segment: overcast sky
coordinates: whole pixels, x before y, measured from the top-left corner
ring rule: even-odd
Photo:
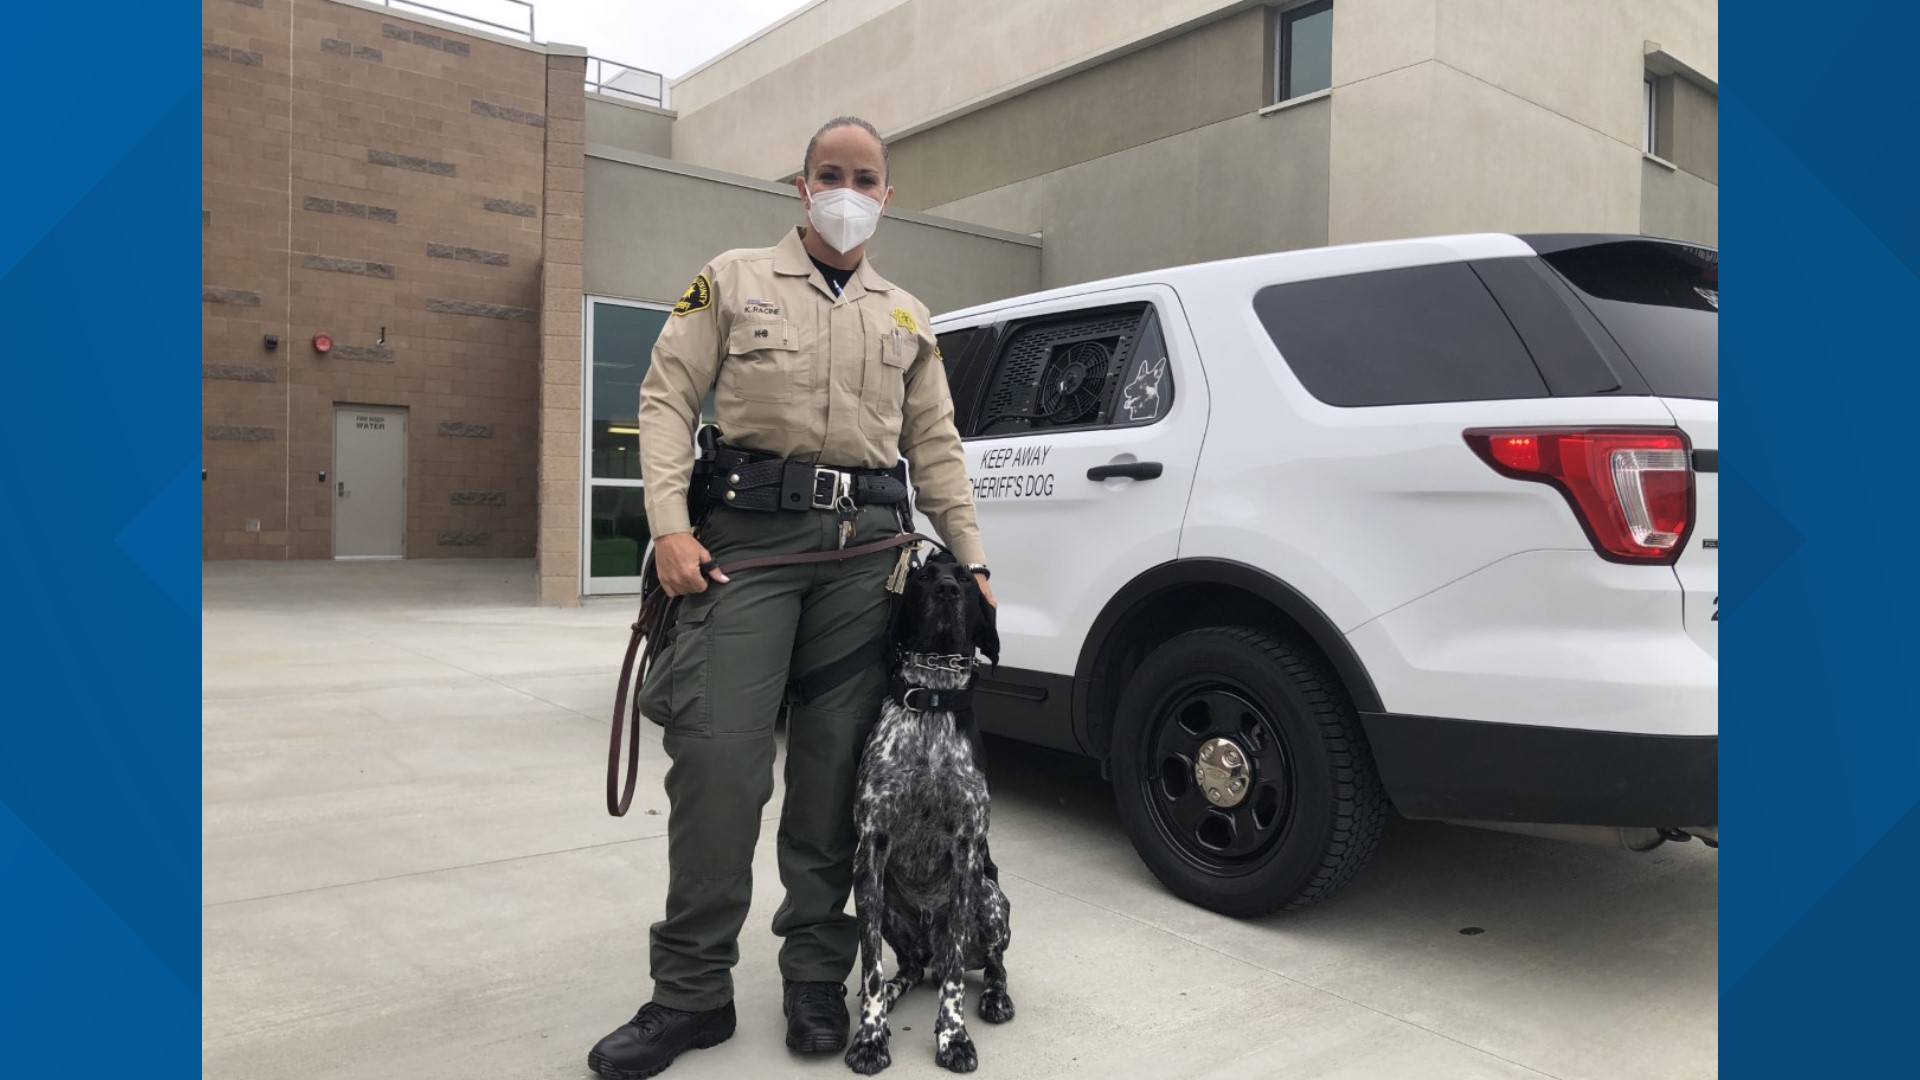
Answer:
[[[541,40],[582,46],[595,56],[677,77],[810,2],[806,0],[534,0],[538,35]],[[462,4],[429,0],[450,10],[462,10]]]

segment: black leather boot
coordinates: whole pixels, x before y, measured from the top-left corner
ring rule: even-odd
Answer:
[[[788,1021],[787,1046],[793,1050],[810,1053],[838,1052],[845,1049],[850,1019],[845,999],[846,989],[843,984],[828,982],[804,982],[789,979],[784,981],[783,1011]]]
[[[633,1019],[602,1039],[588,1055],[588,1064],[597,1074],[610,1080],[645,1080],[663,1071],[685,1050],[713,1047],[729,1039],[735,1031],[736,1015],[732,1001],[716,1009],[697,1012],[678,1010],[651,1002],[643,1006]]]

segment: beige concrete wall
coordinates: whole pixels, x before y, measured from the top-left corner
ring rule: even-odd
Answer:
[[[804,220],[800,201],[790,188],[698,170],[601,147],[590,147],[587,162],[586,218],[591,223],[585,247],[585,282],[588,293],[668,303],[675,301],[707,260],[729,248],[767,246],[777,242],[784,230]],[[874,266],[939,313],[1039,288],[1041,255],[1037,241],[954,224],[942,224],[920,214],[888,215],[873,242]]]
[[[1149,3],[1102,0],[908,0],[888,6],[873,0],[829,0],[808,13],[807,27],[831,17],[842,30],[829,38],[824,29],[797,33],[789,47],[779,29],[750,49],[677,82],[670,97],[679,116],[675,126],[674,159],[756,177],[775,178],[797,169],[807,139],[822,121],[838,113],[859,112],[887,134],[902,132],[965,106],[984,104],[1039,77],[1064,74],[1116,51],[1168,36],[1201,20],[1255,6],[1246,0],[1155,0]],[[879,11],[863,22],[853,15]]]
[[[1641,169],[1642,81],[1650,48],[1663,50],[1709,80],[1717,77],[1717,13],[1712,0],[1630,0],[1572,3],[1531,0],[1351,0],[1336,5],[1330,240],[1340,242],[1469,230],[1579,229],[1635,232],[1654,222],[1692,238],[1712,231],[1715,198],[1655,167]],[[1696,176],[1717,180],[1717,99],[1695,83],[1669,78],[1661,146],[1686,155]],[[1421,35],[1431,33],[1427,63],[1421,60]],[[1657,205],[1643,207],[1643,171],[1651,198]]]
[[[1338,88],[1434,59],[1440,0],[1336,0],[1333,10],[1334,18],[1332,84]]]
[[[1718,83],[1719,4],[1714,0],[1628,0],[1638,5],[1637,12],[1649,41],[1688,66],[1709,82]]]
[[[1718,184],[1718,105],[1717,94],[1682,77],[1672,76],[1663,80],[1663,109],[1660,118],[1663,155],[1680,168],[1709,183]]]
[[[1641,86],[1647,42],[1655,42],[1709,78],[1717,79],[1717,15],[1714,0],[1446,0],[1438,5],[1434,56],[1444,64],[1637,149],[1642,139]],[[1341,49],[1339,17],[1336,13],[1336,50]]]
[[[1650,160],[1642,163],[1641,218],[1639,231],[1646,235],[1692,241],[1717,246],[1717,186],[1685,170],[1674,169]]]
[[[889,150],[897,200],[912,209],[953,201],[1257,110],[1264,104],[1266,11],[1252,9],[1041,87],[895,142]]]
[[[596,94],[588,94],[585,101],[586,137],[588,142],[661,157],[670,157],[672,150],[672,130],[675,112]]]
[[[821,47],[850,30],[902,4],[908,0],[814,0],[783,19],[684,74],[671,83],[670,102],[688,111],[700,108],[790,63],[794,57]]]
[[[1088,4],[1073,0],[989,0],[961,5],[921,0],[827,0],[805,11],[806,34],[783,28],[688,80],[698,91],[679,97],[674,155],[760,176],[790,173],[814,123],[835,111],[863,111],[885,131],[908,129],[894,149],[900,203],[1012,230],[1046,232],[1045,281],[1080,280],[1150,256],[1103,251],[1106,237],[1077,235],[1079,224],[1139,215],[1073,204],[1069,191],[1124,193],[1149,182],[1178,182],[1179,164],[1123,155],[1128,146],[1176,153],[1173,137],[1260,107],[1269,76],[1264,6],[1204,1]],[[1640,80],[1652,50],[1671,56],[1708,84],[1717,77],[1717,6],[1710,0],[1339,0],[1335,7],[1334,80],[1327,147],[1329,206],[1321,219],[1288,219],[1265,243],[1291,243],[1301,235],[1332,242],[1482,228],[1638,229],[1640,220]],[[1690,81],[1674,91],[1671,133],[1684,171],[1717,182],[1717,101]],[[1297,163],[1253,160],[1246,176],[1298,175]],[[1095,160],[1119,172],[1063,184],[1057,177]],[[1242,178],[1214,164],[1209,169],[1229,187]],[[796,48],[780,54],[784,33]],[[1204,230],[1207,212],[1189,222]]]
[[[1626,143],[1442,63],[1420,64],[1332,91],[1330,242],[1337,243],[1464,231],[1585,230],[1635,232],[1639,226],[1640,146]],[[1624,84],[1629,91],[1638,86],[1637,75]]]
[[[1331,100],[1321,98],[1266,115],[1250,113],[934,208],[939,214],[1017,231],[1043,233],[1041,287],[1048,288],[1160,267],[1326,244]]]

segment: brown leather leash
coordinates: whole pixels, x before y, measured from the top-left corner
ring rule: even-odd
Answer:
[[[613,711],[607,777],[607,809],[613,817],[626,815],[636,788],[641,719],[638,693],[656,656],[659,644],[671,629],[680,598],[668,596],[663,586],[658,586],[645,598],[634,621],[620,673]],[[915,532],[842,549],[800,554],[755,557],[716,567],[726,577],[757,568],[836,562],[925,542],[940,546],[938,541]],[[630,712],[626,781],[623,787],[618,781],[622,742],[622,712]],[[706,573],[715,568],[711,561],[700,568]]]

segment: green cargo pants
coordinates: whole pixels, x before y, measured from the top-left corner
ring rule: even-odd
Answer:
[[[776,723],[789,683],[870,646],[886,633],[891,609],[886,584],[900,553],[890,551],[839,562],[751,570],[682,600],[673,637],[650,671],[640,699],[643,715],[664,727],[663,742],[672,763],[664,783],[669,800],[669,881],[665,918],[651,927],[653,1001],[678,1009],[701,1010],[722,1006],[733,997],[731,975],[752,892],[751,865],[763,811],[772,794]],[[843,982],[856,960],[857,920],[846,912],[856,840],[853,810],[858,761],[886,688],[885,663],[876,656],[874,664],[790,710],[784,800],[778,834],[778,867],[787,896],[773,918],[773,931],[784,939],[778,964],[787,979]],[[752,512],[717,508],[698,535],[720,563],[756,556],[829,550],[838,547],[839,519],[826,512]],[[852,544],[881,539],[901,531],[893,507],[871,507],[861,510]]]

